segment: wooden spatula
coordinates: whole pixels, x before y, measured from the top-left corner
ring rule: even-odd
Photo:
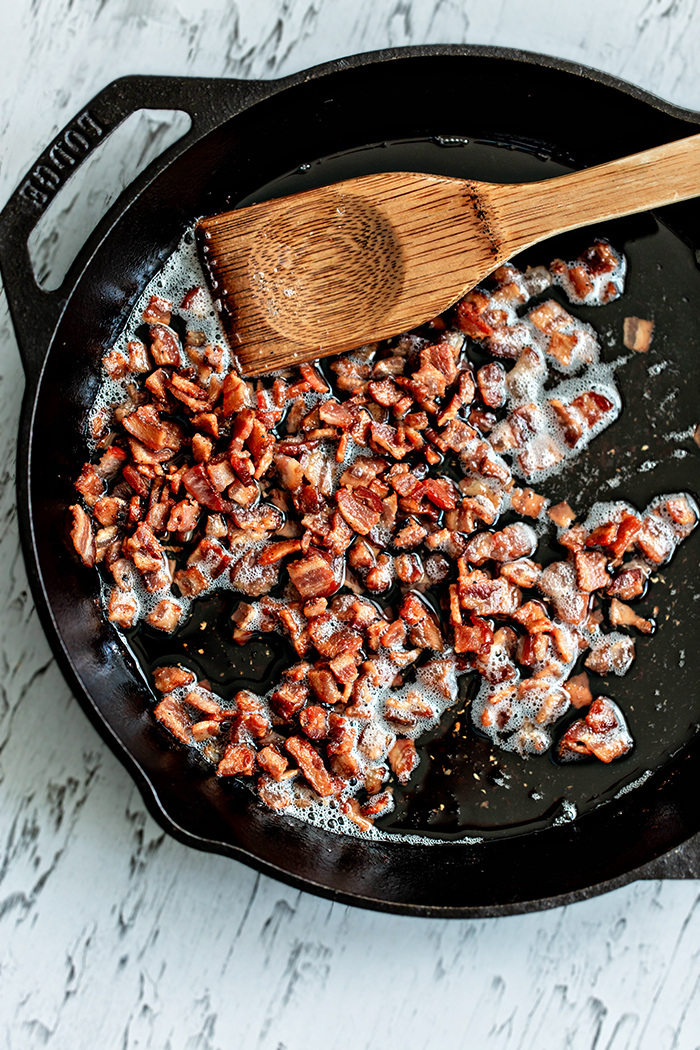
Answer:
[[[437,316],[514,254],[542,240],[568,230],[654,208],[700,195],[700,134],[579,172],[534,183],[501,185],[413,173],[386,173],[361,177],[201,220],[197,226],[197,240],[216,304],[243,375],[252,376],[337,353],[406,331]]]

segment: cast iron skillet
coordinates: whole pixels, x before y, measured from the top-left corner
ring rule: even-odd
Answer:
[[[692,134],[700,119],[605,75],[544,57],[489,48],[427,47],[375,53],[344,59],[273,83],[132,76],[116,81],[93,99],[38,159],[0,216],[0,263],[27,378],[18,453],[20,527],[29,576],[42,622],[65,675],[90,719],[136,780],[153,815],[168,832],[187,844],[235,857],[295,886],[352,904],[424,916],[484,916],[539,909],[581,899],[641,877],[694,876],[700,873],[700,808],[696,803],[698,657],[684,608],[671,604],[689,641],[688,658],[668,660],[670,633],[655,639],[657,657],[641,664],[636,687],[643,692],[645,677],[673,683],[673,698],[683,695],[685,725],[683,745],[666,747],[660,769],[637,789],[610,799],[571,823],[511,827],[480,842],[372,842],[340,837],[265,811],[244,791],[222,783],[171,743],[151,719],[152,695],[138,661],[100,612],[96,576],[79,565],[64,532],[65,508],[74,499],[71,483],[85,455],[82,428],[98,383],[100,356],[121,328],[137,295],[195,216],[225,209],[314,159],[339,154],[351,157],[345,166],[334,161],[311,177],[330,181],[377,164],[377,150],[361,152],[366,144],[404,143],[383,166],[414,166],[431,135],[444,153],[425,163],[454,174],[460,136],[478,144],[474,162],[498,146],[510,177],[536,178],[569,167],[586,166]],[[129,114],[143,107],[187,110],[192,129],[130,186],[90,238],[58,292],[44,293],[35,285],[26,240],[45,207],[86,155]],[[678,318],[684,369],[698,368],[692,249],[700,249],[700,206],[693,202],[665,210],[658,265],[667,272],[638,289],[637,311],[670,309]],[[664,489],[691,488],[698,467],[690,452]],[[649,216],[641,225],[619,231],[632,250],[658,227]],[[676,592],[691,591],[697,560],[681,559]],[[663,423],[648,414],[643,434]],[[646,469],[631,460],[632,481]],[[463,173],[482,178],[487,167]]]

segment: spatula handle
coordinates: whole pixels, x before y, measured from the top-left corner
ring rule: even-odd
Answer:
[[[523,248],[548,236],[594,223],[617,218],[664,206],[700,195],[700,133],[643,152],[567,175],[531,184],[503,187],[494,201],[506,238],[519,248]]]

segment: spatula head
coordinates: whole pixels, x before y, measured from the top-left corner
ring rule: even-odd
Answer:
[[[500,264],[507,255],[490,232],[475,183],[414,173],[387,173],[355,179],[201,220],[196,229],[198,246],[215,301],[243,375],[257,375],[340,352],[401,333],[438,315]]]

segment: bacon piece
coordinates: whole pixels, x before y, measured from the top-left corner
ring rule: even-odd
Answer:
[[[370,425],[373,443],[379,450],[388,452],[394,459],[401,460],[412,450],[412,445],[399,441],[397,429],[387,424],[377,423],[373,422]]]
[[[531,588],[535,586],[542,572],[541,566],[534,562],[528,558],[520,558],[511,562],[507,562],[501,565],[499,569],[499,574],[517,586],[523,588]]]
[[[225,417],[229,417],[252,405],[252,395],[248,384],[239,376],[230,371],[224,379],[223,386],[223,413]]]
[[[256,753],[253,748],[245,744],[229,743],[226,748],[223,757],[217,767],[217,775],[222,777],[240,775],[251,775],[255,772],[256,764]]]
[[[191,684],[195,682],[195,675],[189,670],[179,665],[175,666],[166,666],[157,668],[154,672],[154,686],[159,692],[168,693],[183,686]]]
[[[134,564],[140,572],[155,572],[163,566],[163,548],[148,525],[142,522],[138,526],[134,534],[124,541],[125,552],[131,555]]]
[[[606,593],[609,597],[623,599],[627,601],[642,596],[646,588],[646,576],[640,567],[623,567],[615,573],[614,577],[606,589]]]
[[[633,626],[641,632],[647,634],[652,633],[654,629],[654,622],[639,616],[631,607],[613,597],[610,606],[609,617],[611,625],[616,626],[620,625],[627,626]]]
[[[191,721],[182,703],[172,695],[168,695],[154,708],[154,715],[177,739],[186,744],[190,744],[192,740],[191,729]]]
[[[612,673],[622,676],[628,671],[635,657],[636,652],[634,640],[626,636],[603,636],[591,645],[591,651],[585,661],[585,666],[589,669],[602,676]]]
[[[275,780],[280,780],[288,767],[288,761],[275,745],[266,745],[257,755],[257,760],[260,768],[264,770]]]
[[[94,532],[90,518],[79,504],[69,506],[69,510],[72,515],[73,522],[70,534],[75,549],[86,567],[91,568],[95,565],[96,555],[96,546]]]
[[[603,589],[609,584],[611,578],[607,570],[607,557],[599,552],[589,551],[575,551],[574,559],[577,581],[580,590],[587,592]]]
[[[330,671],[323,669],[309,671],[308,679],[309,685],[317,698],[322,702],[328,705],[333,705],[342,701],[342,696],[339,690],[334,676]]]
[[[286,722],[290,722],[305,704],[309,694],[309,687],[303,681],[288,681],[282,683],[273,693],[270,699],[270,704],[274,711]]]
[[[182,612],[182,608],[177,604],[169,600],[161,600],[147,616],[147,622],[153,627],[167,633],[172,633],[178,625]]]
[[[649,351],[654,331],[654,322],[650,320],[645,320],[634,316],[624,317],[623,328],[623,343],[626,348],[641,353],[646,353]]]
[[[102,497],[105,491],[105,485],[104,480],[93,465],[89,463],[85,463],[81,473],[74,484],[77,491],[82,495],[85,502],[89,507],[93,507],[98,500]]]
[[[675,548],[675,539],[669,525],[654,514],[649,514],[643,519],[636,537],[636,544],[647,559],[656,565],[662,564],[670,558]]]
[[[122,424],[128,432],[149,449],[157,451],[167,448],[174,452],[180,449],[183,442],[183,432],[179,425],[171,421],[162,420],[158,411],[153,405],[140,406],[135,412],[123,418]]]
[[[538,518],[547,503],[546,498],[527,487],[524,489],[514,488],[510,494],[512,508],[518,514],[534,518]]]
[[[595,391],[587,391],[572,400],[571,405],[579,410],[583,415],[589,428],[594,426],[607,414],[613,410],[613,403],[605,396]]]
[[[123,521],[126,514],[126,509],[127,505],[125,500],[115,497],[105,496],[98,500],[93,507],[93,514],[98,523],[104,526],[114,525]]]
[[[556,615],[567,623],[576,624],[581,623],[586,617],[590,601],[590,594],[579,591],[574,567],[569,562],[552,562],[544,571],[538,581],[537,585],[540,591],[551,599]]]
[[[505,616],[512,615],[521,603],[520,590],[504,578],[493,579],[483,570],[478,569],[459,574],[458,589],[461,607],[482,617],[494,615]]]
[[[481,316],[486,304],[481,304],[486,297],[481,293],[471,292],[457,303],[455,314],[455,322],[458,329],[476,340],[484,340],[493,334],[493,329]]]
[[[561,528],[568,528],[576,518],[576,515],[567,502],[561,502],[549,508],[547,512],[548,515],[555,525]]]
[[[371,504],[365,499],[358,499],[349,488],[340,488],[336,495],[337,504],[341,514],[349,526],[362,535],[367,535],[377,524],[381,517],[381,501],[377,500],[380,510]],[[369,490],[360,487],[355,489],[355,494],[369,493]]]
[[[563,683],[563,687],[569,695],[570,701],[573,706],[577,708],[588,706],[593,700],[588,676],[585,671],[577,675],[571,677]]]
[[[179,339],[176,333],[166,325],[160,323],[150,326],[150,332],[151,342],[150,351],[156,366],[171,366],[180,367],[182,363],[182,357]]]
[[[455,487],[449,478],[434,478],[430,477],[425,480],[424,484],[425,494],[429,500],[442,510],[453,510],[456,506],[456,492]]]
[[[142,317],[143,321],[149,324],[153,324],[158,323],[164,325],[169,325],[172,311],[172,303],[164,297],[157,295],[152,295],[142,313]]]
[[[194,500],[212,510],[226,513],[231,511],[231,503],[223,498],[213,485],[204,465],[200,463],[186,470],[181,479],[183,485]]]
[[[586,420],[580,409],[557,398],[551,398],[548,403],[556,415],[565,442],[569,448],[574,448],[582,438],[587,426]]]
[[[170,511],[166,526],[167,531],[188,532],[195,528],[198,518],[200,512],[200,508],[198,504],[184,500],[175,504]]]
[[[136,599],[131,591],[126,591],[116,586],[111,592],[108,609],[108,619],[113,622],[124,628],[128,628],[133,626],[137,616],[138,608]]]
[[[311,552],[305,557],[290,563],[287,568],[291,580],[303,599],[329,596],[337,590],[339,585],[331,567],[321,554],[315,552]]]
[[[152,367],[152,363],[144,343],[139,340],[132,340],[127,343],[127,348],[129,355],[129,371],[133,373],[142,373],[150,371]]]
[[[406,784],[417,766],[419,759],[414,742],[408,738],[398,738],[389,752],[388,757],[389,765],[400,783]]]
[[[102,366],[110,378],[114,380],[118,380],[124,377],[129,371],[129,362],[126,356],[119,350],[113,349],[102,358]]]
[[[328,735],[329,727],[327,710],[319,706],[312,705],[304,708],[299,715],[299,723],[302,729],[309,738],[313,740],[318,740],[325,739]]]
[[[567,730],[558,745],[559,758],[565,761],[581,756],[594,756],[606,764],[622,756],[631,750],[633,743],[621,712],[614,703],[605,697],[598,697],[593,701],[585,719],[578,720]]]
[[[325,766],[321,757],[314,747],[304,738],[297,736],[291,736],[285,742],[285,748],[297,762],[305,778],[318,795],[325,797],[335,794],[337,789],[333,780]]]
[[[499,409],[504,405],[506,398],[505,376],[506,372],[501,362],[490,362],[477,370],[476,381],[482,399],[485,405],[490,408]]]
[[[427,529],[422,525],[417,522],[409,520],[407,524],[393,536],[393,545],[398,548],[413,548],[417,546],[424,540],[427,535]]]

